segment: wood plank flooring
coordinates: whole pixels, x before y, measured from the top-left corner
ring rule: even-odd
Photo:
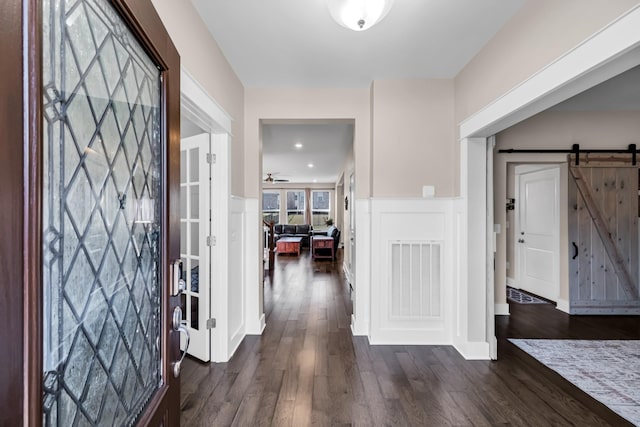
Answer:
[[[183,368],[181,398],[183,426],[408,426],[584,426],[629,425],[620,417],[506,341],[506,337],[547,338],[640,338],[640,322],[638,318],[569,317],[549,305],[511,305],[512,317],[500,316],[497,321],[499,340],[499,361],[465,361],[454,348],[447,346],[370,346],[365,337],[352,337],[349,326],[352,308],[348,287],[342,273],[342,261],[313,261],[306,251],[299,257],[278,256],[272,278],[265,278],[265,307],[267,326],[262,336],[250,336],[245,339],[230,362],[223,364],[204,364],[188,359]]]

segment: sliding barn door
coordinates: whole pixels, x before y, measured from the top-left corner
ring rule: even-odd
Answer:
[[[581,160],[577,166],[574,159],[570,160],[569,171],[569,238],[570,314],[640,314],[640,303],[638,293],[638,167],[632,165],[630,157],[591,157]]]

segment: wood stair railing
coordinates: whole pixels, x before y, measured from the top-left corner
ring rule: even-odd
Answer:
[[[273,222],[268,222],[263,220],[264,227],[268,227],[268,240],[267,244],[268,248],[268,260],[269,272],[271,273],[274,267],[275,253],[274,227],[275,223]]]

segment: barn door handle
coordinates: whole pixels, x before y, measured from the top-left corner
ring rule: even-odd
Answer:
[[[574,250],[574,254],[572,258],[573,259],[575,260],[578,256],[578,248],[575,242],[572,242],[572,243]]]

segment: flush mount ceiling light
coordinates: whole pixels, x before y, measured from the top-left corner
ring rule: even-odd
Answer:
[[[299,149],[303,148],[303,144],[301,143],[297,143],[293,146],[295,146],[295,148]]]
[[[371,27],[383,19],[389,11],[393,3],[393,0],[327,0],[329,10],[334,20],[344,27],[357,31],[363,31]]]

